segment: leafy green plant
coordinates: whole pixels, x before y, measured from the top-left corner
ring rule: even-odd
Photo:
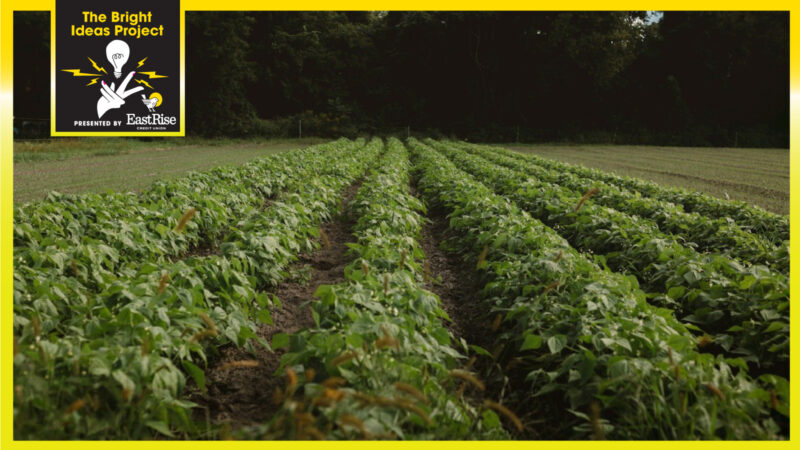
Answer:
[[[461,148],[498,164],[526,174],[544,182],[556,184],[577,192],[587,192],[594,189],[599,191],[590,197],[594,204],[607,206],[623,213],[636,216],[653,221],[662,232],[670,234],[683,241],[684,245],[694,247],[701,252],[721,253],[730,257],[739,259],[746,263],[765,265],[778,272],[788,276],[789,266],[788,240],[776,245],[762,236],[744,231],[729,217],[718,218],[708,217],[698,213],[686,213],[680,205],[640,195],[602,180],[576,175],[570,171],[570,165],[551,161],[546,168],[531,160],[515,157],[512,151],[494,147],[486,147],[468,144],[457,144]]]
[[[745,361],[699,352],[696,341],[690,330],[676,319],[671,311],[649,305],[635,278],[607,271],[571,247],[560,235],[466,174],[432,148],[412,139],[410,145],[419,175],[419,187],[430,202],[450,212],[451,248],[473,262],[483,255],[482,276],[486,283],[482,293],[484,304],[502,316],[495,338],[499,345],[493,357],[498,365],[525,371],[531,390],[513,393],[519,402],[538,406],[540,414],[560,419],[567,437],[588,438],[600,434],[617,439],[762,439],[779,437],[779,427],[773,419],[769,399],[764,398],[765,388],[748,376]],[[473,170],[465,158],[458,158],[458,165]],[[788,397],[781,397],[779,403],[788,405]]]
[[[251,214],[226,233],[218,254],[142,263],[136,269],[95,278],[97,294],[81,285],[81,271],[66,277],[33,270],[15,269],[15,318],[15,435],[18,439],[51,438],[147,437],[157,433],[170,435],[175,431],[194,433],[198,427],[188,417],[193,404],[180,398],[186,373],[203,385],[202,367],[209,352],[225,344],[250,345],[254,337],[255,321],[271,322],[269,311],[276,301],[261,290],[285,277],[284,269],[296,258],[297,253],[314,247],[319,225],[339,206],[341,191],[361,174],[380,149],[380,140],[369,143],[340,141],[318,150],[327,156],[337,156],[316,177],[278,196],[266,210]],[[300,156],[299,165],[315,163],[315,153]],[[16,289],[27,285],[36,289],[27,293]],[[87,273],[102,271],[96,266],[87,266]]]
[[[60,195],[14,209],[14,433],[16,439],[93,439],[209,436],[205,425],[191,419],[196,405],[186,399],[184,389],[190,379],[204,391],[206,367],[223,345],[286,347],[278,374],[287,378],[285,387],[274,392],[280,411],[265,424],[236,431],[237,437],[293,439],[506,439],[526,424],[511,411],[530,407],[552,419],[557,438],[770,439],[786,437],[789,412],[789,384],[781,368],[788,362],[788,280],[782,271],[789,246],[780,242],[782,222],[753,208],[727,222],[713,215],[730,207],[689,194],[654,189],[648,199],[618,179],[464,143],[408,140],[412,158],[399,140],[343,140],[155,184],[140,194]],[[428,276],[420,240],[426,206],[409,191],[412,170],[425,203],[449,213],[447,249],[463,256],[483,282],[482,306],[496,318],[492,328],[497,347],[490,352],[453,338],[444,324],[449,320],[435,294],[423,289]],[[298,254],[319,247],[320,225],[341,210],[341,193],[366,173],[365,180],[348,208],[356,222],[343,282],[320,287],[311,306],[315,326],[289,335],[278,333],[270,344],[254,335],[258,323],[269,323],[281,300],[268,292],[279,282],[298,275],[290,269]],[[514,389],[488,399],[483,380],[517,379]],[[472,372],[476,357],[491,359],[481,374]],[[767,254],[777,248],[775,262]]]
[[[778,246],[789,240],[789,221],[788,217],[772,213],[745,202],[724,200],[695,191],[659,185],[652,182],[631,177],[623,177],[596,169],[553,161],[533,155],[525,155],[514,153],[506,153],[522,161],[532,161],[548,169],[565,170],[580,176],[618,186],[644,196],[682,206],[686,212],[699,214],[705,217],[726,220],[731,219],[742,229],[760,235]]]
[[[358,242],[350,244],[353,261],[345,270],[345,282],[321,286],[317,292],[319,300],[311,305],[318,326],[278,340],[289,346],[281,364],[288,374],[286,389],[275,394],[283,406],[267,425],[246,431],[243,436],[289,439],[414,439],[507,438],[495,412],[481,405],[474,405],[457,393],[458,380],[454,376],[463,365],[465,343],[454,341],[442,322],[448,320],[435,295],[423,289],[423,252],[418,241],[423,221],[424,206],[409,193],[409,162],[403,145],[397,139],[390,139],[382,161],[365,181],[350,204],[352,216],[358,218],[353,230]]]
[[[788,332],[789,284],[785,276],[758,265],[745,265],[736,260],[713,254],[701,254],[691,248],[683,246],[679,240],[660,231],[655,224],[594,203],[584,195],[553,183],[547,183],[508,168],[489,163],[485,160],[447,145],[438,145],[437,149],[445,153],[462,168],[510,199],[565,237],[576,249],[595,254],[598,261],[614,270],[634,275],[645,292],[654,292],[650,297],[653,304],[674,309],[679,317],[700,334],[711,333],[714,346],[730,355],[741,357],[761,370],[788,376],[789,338]]]

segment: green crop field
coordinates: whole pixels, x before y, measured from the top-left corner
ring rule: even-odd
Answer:
[[[568,160],[609,169],[630,166],[643,173],[657,171],[782,191],[783,152],[690,150],[671,158],[656,150],[536,147],[528,153],[452,140],[343,139],[308,146],[295,142],[204,147],[127,148],[114,155],[97,156],[91,148],[68,158],[40,157],[15,165],[14,252],[14,439],[657,439],[788,439],[789,433],[789,218],[747,203],[659,183],[564,162]]]
[[[51,142],[25,142],[15,143],[14,154],[14,202],[19,203],[43,199],[51,190],[66,193],[100,192],[110,189],[117,191],[139,191],[158,179],[180,176],[191,170],[206,170],[217,166],[229,164],[241,164],[249,160],[272,153],[295,149],[314,143],[317,139],[240,142],[228,140],[221,141],[196,139],[186,144],[179,144],[169,140],[167,145],[118,138],[113,139],[71,140],[55,140]]]
[[[646,179],[663,185],[692,189],[721,198],[744,201],[780,214],[789,214],[789,149],[696,148],[681,147],[629,146],[577,146],[527,145],[507,144],[507,148],[548,158],[605,170],[621,175]]]

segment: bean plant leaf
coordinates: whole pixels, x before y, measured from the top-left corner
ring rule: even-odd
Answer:
[[[560,352],[566,345],[567,340],[565,335],[557,335],[556,336],[552,336],[547,340],[547,344],[551,354],[555,354]]]
[[[149,421],[145,424],[152,429],[160,433],[170,437],[174,437],[174,434],[170,431],[168,426],[162,421]]]
[[[202,369],[201,369],[196,365],[189,361],[185,360],[184,359],[183,364],[184,368],[194,380],[200,388],[204,393],[206,389],[205,384],[205,375]]]
[[[272,348],[274,349],[286,347],[289,345],[289,335],[285,333],[276,333],[273,337],[272,344]]]
[[[527,334],[520,350],[522,351],[530,349],[537,349],[541,347],[543,340],[541,336],[537,335]],[[548,341],[548,345],[552,353],[557,353],[563,345],[556,350],[553,349],[556,344],[551,345],[550,338]]]

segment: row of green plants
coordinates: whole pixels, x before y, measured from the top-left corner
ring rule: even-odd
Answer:
[[[135,299],[136,293],[124,288],[141,273],[190,255],[200,256],[231,249],[226,242],[241,240],[241,228],[261,217],[266,200],[271,200],[277,186],[287,195],[305,188],[312,171],[328,158],[341,158],[364,143],[341,141],[299,152],[294,158],[272,157],[251,163],[242,169],[214,169],[211,174],[194,174],[170,183],[163,200],[155,202],[148,199],[163,188],[164,182],[156,183],[139,201],[131,197],[127,206],[143,214],[136,216],[126,216],[125,205],[108,203],[109,212],[102,212],[104,219],[79,226],[101,211],[100,205],[82,210],[74,205],[86,205],[104,197],[94,194],[86,194],[88,200],[74,194],[61,210],[53,201],[25,205],[29,214],[16,217],[15,231],[21,238],[15,244],[14,288],[15,312],[25,318],[35,303],[54,309],[65,324],[72,316],[85,314],[97,296]],[[65,238],[55,220],[43,219],[52,216],[61,217],[71,230],[76,230],[72,238]],[[143,250],[136,252],[127,251],[127,247],[136,245],[132,240],[140,243]],[[29,223],[22,221],[32,217],[37,226],[33,234],[26,232],[33,229]],[[247,185],[256,186],[261,178],[264,188],[242,188]],[[200,248],[197,243],[203,239],[208,243]],[[228,197],[224,192],[225,188],[232,190]],[[160,209],[170,212],[160,216]]]
[[[253,161],[239,167],[223,167],[204,172],[197,172],[174,180],[158,181],[139,195],[132,193],[115,193],[68,195],[52,192],[43,202],[32,202],[16,208],[14,232],[15,268],[18,283],[30,283],[22,293],[42,291],[41,278],[63,282],[69,277],[80,280],[88,292],[95,292],[118,275],[134,273],[143,262],[162,262],[180,257],[193,250],[213,247],[231,225],[261,211],[266,200],[304,180],[331,153],[344,154],[353,144],[342,140],[298,151],[292,154],[284,153]],[[180,233],[173,232],[188,213],[193,215],[188,222],[184,222]]]
[[[323,285],[316,292],[317,300],[311,304],[316,326],[288,336],[276,336],[272,344],[289,347],[281,362],[281,373],[286,373],[286,387],[274,393],[282,407],[268,424],[243,431],[242,437],[259,437],[271,439],[431,439],[508,438],[494,409],[504,409],[496,404],[481,405],[465,398],[484,386],[465,367],[466,344],[455,340],[443,324],[448,318],[435,295],[422,287],[428,281],[420,242],[425,208],[410,192],[408,154],[398,139],[388,139],[386,155],[367,178],[350,204],[350,214],[356,221],[352,231],[357,241],[349,245],[353,260],[344,271],[344,281],[335,285]],[[466,393],[458,393],[460,384],[473,380]]]
[[[277,196],[265,210],[246,216],[227,232],[217,252],[206,256],[192,255],[174,260],[145,261],[132,273],[119,273],[95,294],[75,298],[52,285],[39,293],[19,293],[15,282],[14,429],[15,439],[58,438],[144,438],[159,434],[171,436],[176,432],[195,434],[198,426],[189,416],[196,405],[182,397],[187,373],[202,390],[206,386],[203,367],[222,345],[252,346],[256,343],[269,346],[254,334],[258,322],[271,323],[270,309],[281,306],[279,300],[263,291],[280,281],[299,252],[315,248],[320,224],[338,210],[343,189],[355,181],[378,155],[382,147],[378,139],[364,146],[364,142],[341,142],[341,149],[331,149],[325,164],[314,167],[318,175]],[[320,160],[305,152],[298,164],[316,164]],[[177,226],[168,233],[182,233]]]
[[[698,333],[708,349],[740,357],[762,372],[771,372],[788,377],[789,339],[789,285],[787,277],[760,265],[745,265],[733,259],[715,254],[702,254],[684,245],[677,239],[660,231],[655,224],[594,203],[585,194],[531,177],[527,174],[498,165],[447,144],[433,142],[437,150],[443,152],[460,167],[552,228],[580,251],[594,254],[595,260],[615,271],[632,275],[649,295],[651,303],[674,310],[679,317]]]
[[[743,360],[703,352],[695,336],[667,309],[651,306],[633,277],[611,272],[574,249],[558,234],[457,167],[472,169],[469,158],[454,158],[455,163],[422,142],[411,139],[412,158],[419,173],[419,187],[430,204],[449,212],[449,248],[476,264],[485,285],[481,293],[485,307],[497,315],[494,339],[499,344],[491,356],[508,377],[520,380],[506,395],[518,405],[526,405],[549,424],[559,427],[553,435],[570,438],[655,439],[771,439],[783,436],[781,428],[789,414],[788,381],[770,374],[752,380]],[[540,191],[541,196],[557,195]]]
[[[789,275],[789,256],[788,241],[775,245],[764,237],[743,230],[729,218],[720,218],[708,217],[698,213],[685,213],[682,206],[654,198],[638,195],[628,190],[595,178],[584,177],[571,172],[567,164],[555,162],[551,163],[555,168],[546,168],[533,161],[512,156],[512,151],[495,147],[478,146],[473,144],[459,143],[459,147],[501,165],[527,174],[544,182],[556,184],[577,192],[592,192],[591,201],[596,204],[610,207],[626,214],[633,215],[655,222],[660,230],[685,241],[684,245],[693,247],[702,252],[721,253],[748,263],[765,265],[778,272]]]
[[[638,178],[621,176],[612,173],[577,165],[558,162],[530,154],[508,153],[521,161],[532,161],[548,169],[568,171],[579,176],[601,181],[635,192],[645,196],[683,206],[686,212],[699,214],[708,217],[726,220],[731,219],[742,229],[759,235],[778,245],[789,240],[789,216],[775,214],[745,202],[720,199],[697,191],[662,185]]]

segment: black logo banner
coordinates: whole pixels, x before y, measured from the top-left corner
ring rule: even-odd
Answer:
[[[180,9],[179,0],[142,0],[127,2],[115,2],[92,0],[73,1],[56,0],[54,37],[55,41],[55,132],[84,133],[110,132],[151,134],[179,132],[181,123],[180,42],[181,32]]]

